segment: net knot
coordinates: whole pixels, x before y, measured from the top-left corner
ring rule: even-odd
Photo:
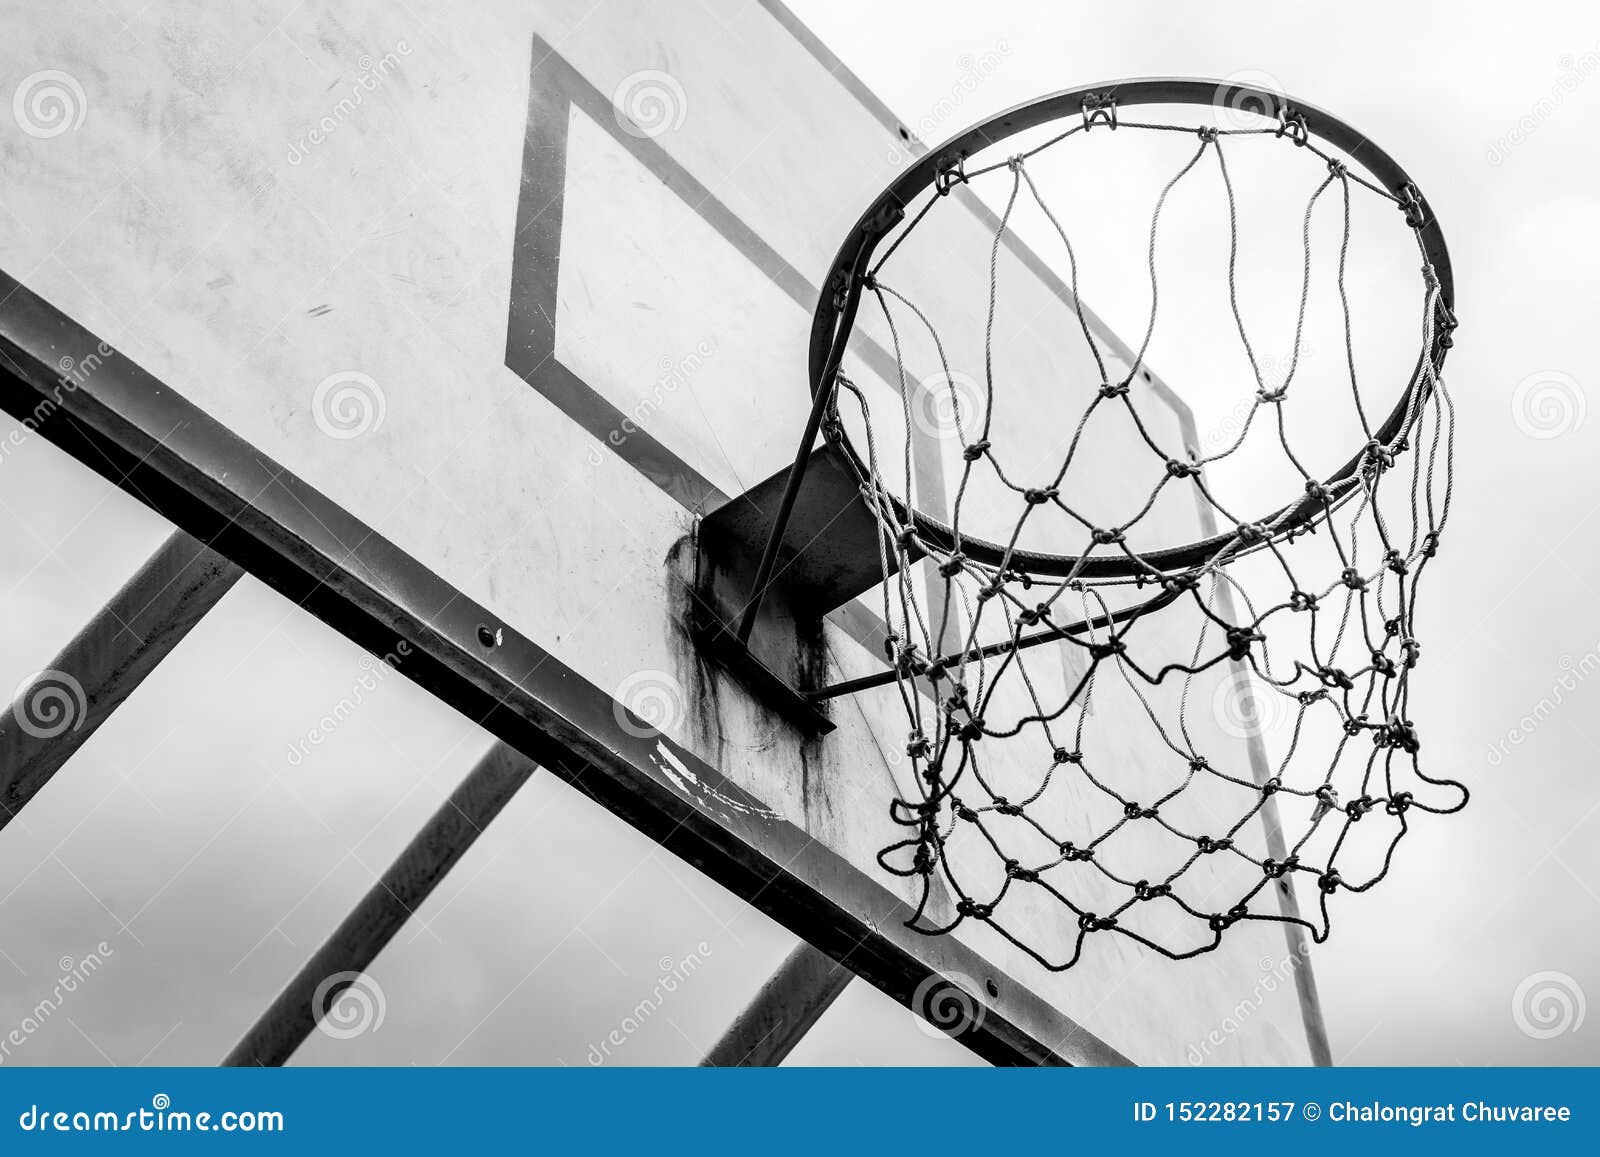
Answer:
[[[1250,647],[1253,642],[1264,641],[1264,636],[1260,631],[1246,627],[1234,627],[1227,630],[1226,634],[1229,658],[1238,662],[1245,659],[1250,655]]]
[[[1194,772],[1206,771],[1210,771],[1210,766],[1207,760],[1202,757],[1196,757],[1189,760],[1189,769]]]
[[[1385,809],[1388,814],[1401,817],[1414,803],[1414,798],[1411,792],[1402,791],[1393,794],[1385,805]]]
[[[1198,138],[1205,143],[1215,143],[1218,139],[1220,134],[1218,128],[1211,126],[1201,126],[1197,128]]]
[[[1260,790],[1263,797],[1269,797],[1277,793],[1282,787],[1282,783],[1281,778],[1274,776],[1263,782],[1260,786]]]
[[[1157,808],[1144,808],[1137,802],[1128,801],[1124,805],[1124,815],[1126,819],[1154,818],[1157,814]]]
[[[1275,136],[1280,137],[1288,136],[1297,147],[1303,147],[1308,143],[1309,130],[1303,114],[1293,113],[1285,106],[1279,110],[1278,117],[1279,121]]]
[[[1113,916],[1101,917],[1091,912],[1085,912],[1079,918],[1078,924],[1081,931],[1092,932],[1114,929],[1117,925],[1117,918]]]
[[[1433,557],[1437,552],[1439,540],[1439,536],[1438,532],[1430,532],[1422,539],[1422,555],[1429,558]]]
[[[1247,909],[1242,905],[1236,905],[1224,913],[1212,914],[1207,921],[1211,930],[1218,933],[1225,931],[1247,915]]]
[[[898,548],[903,551],[909,550],[917,545],[916,529],[911,526],[905,526],[896,533],[895,540]]]
[[[1182,478],[1199,475],[1201,468],[1198,463],[1186,462],[1176,459],[1168,459],[1166,463],[1166,469],[1169,475],[1174,478]]]
[[[1263,860],[1262,865],[1264,875],[1269,878],[1279,879],[1290,872],[1297,869],[1299,861],[1297,855],[1291,854],[1282,861],[1278,861],[1270,857]]]
[[[1346,735],[1353,737],[1359,734],[1366,726],[1365,721],[1367,717],[1364,715],[1361,716],[1349,717],[1344,720],[1343,729]]]
[[[1160,584],[1167,593],[1177,594],[1195,590],[1199,585],[1199,580],[1195,575],[1188,573],[1163,577]]]
[[[1231,838],[1213,839],[1207,835],[1201,835],[1197,840],[1198,850],[1203,854],[1212,854],[1223,851],[1230,850],[1234,844]]]
[[[1309,592],[1297,590],[1291,592],[1289,603],[1290,609],[1294,611],[1316,611],[1318,604],[1317,596]]]
[[[1339,668],[1324,664],[1317,669],[1317,675],[1326,687],[1332,688],[1336,687],[1345,690],[1351,690],[1354,686],[1353,681],[1347,673]]]
[[[1053,753],[1053,760],[1055,764],[1082,764],[1083,758],[1081,752],[1069,750],[1063,747],[1056,747]]]
[[[1320,700],[1326,698],[1327,693],[1325,688],[1320,688],[1313,690],[1304,690],[1298,693],[1296,697],[1302,707],[1308,707]]]
[[[1366,591],[1367,583],[1355,567],[1347,567],[1341,573],[1340,580],[1342,584],[1354,591]]]
[[[1093,660],[1098,661],[1125,653],[1125,644],[1119,639],[1113,639],[1104,643],[1089,644],[1088,649]]]
[[[1091,536],[1094,543],[1100,545],[1118,544],[1124,542],[1124,534],[1122,530],[1114,528],[1101,529],[1097,528],[1092,531]]]
[[[1242,544],[1248,545],[1264,541],[1268,536],[1266,528],[1258,523],[1240,523],[1236,530],[1236,536]]]
[[[939,572],[943,577],[950,578],[962,573],[966,559],[964,554],[958,552],[949,556],[947,560],[938,567]]]
[[[1333,176],[1342,180],[1347,176],[1348,168],[1346,164],[1337,158],[1328,158],[1327,165],[1329,171]]]
[[[1058,497],[1058,490],[1053,487],[1048,488],[1029,488],[1024,491],[1024,498],[1028,505],[1040,505],[1053,500]]]
[[[976,823],[978,819],[977,812],[969,806],[963,803],[957,803],[953,809],[958,818],[968,822]]]
[[[994,809],[998,814],[1015,817],[1024,814],[1021,806],[1011,803],[1005,796],[996,796],[994,800]]]
[[[964,461],[973,462],[983,456],[990,449],[990,442],[986,440],[980,440],[964,447],[963,452]]]
[[[1059,850],[1064,862],[1084,862],[1093,860],[1094,848],[1079,848],[1069,841],[1059,843]]]
[[[986,921],[992,913],[992,906],[966,899],[962,899],[957,905],[957,910],[960,915]]]
[[[1313,500],[1326,503],[1329,497],[1329,493],[1326,487],[1319,481],[1315,479],[1308,479],[1305,485],[1306,494]]]
[[[1281,386],[1273,391],[1263,388],[1259,389],[1256,396],[1259,402],[1263,404],[1279,404],[1286,398],[1287,386]]]
[[[1107,400],[1125,396],[1129,393],[1131,379],[1114,384],[1110,383],[1102,383],[1099,390],[1099,397]]]
[[[1342,882],[1340,875],[1337,870],[1330,869],[1318,877],[1317,882],[1318,887],[1322,894],[1329,895],[1335,892]]]
[[[1390,469],[1395,463],[1395,452],[1376,439],[1372,439],[1365,445],[1365,454],[1368,465],[1377,470]]]
[[[1171,890],[1170,882],[1152,885],[1146,880],[1141,879],[1134,884],[1135,898],[1140,901],[1147,901],[1167,896]]]
[[[1037,882],[1039,875],[1037,869],[1023,868],[1015,859],[1009,859],[1006,864],[1006,870],[1008,878],[1026,882]]]
[[[1375,731],[1375,742],[1380,746],[1396,748],[1414,755],[1420,750],[1420,740],[1414,726],[1406,721],[1394,720]]]
[[[927,756],[931,750],[930,742],[925,735],[914,731],[909,737],[906,747],[906,754],[912,758],[919,758]]]
[[[1364,815],[1375,807],[1378,801],[1371,796],[1365,794],[1346,804],[1344,809],[1347,816],[1351,822],[1358,822]]]
[[[1408,573],[1409,567],[1404,556],[1397,550],[1391,549],[1385,553],[1385,563],[1390,570],[1398,575],[1404,575]]]
[[[1373,651],[1372,656],[1372,661],[1371,665],[1374,672],[1388,678],[1393,678],[1398,670],[1395,662],[1382,651]]]
[[[1023,169],[1025,158],[1023,154],[1017,154],[1007,158],[1005,163],[1008,170],[1014,173],[1020,173]]]
[[[1033,625],[1048,618],[1048,607],[1044,604],[1040,604],[1035,607],[1024,609],[1018,612],[1018,621],[1025,625]]]
[[[1421,644],[1414,638],[1407,638],[1402,641],[1401,646],[1404,666],[1409,669],[1417,665],[1420,658]]]

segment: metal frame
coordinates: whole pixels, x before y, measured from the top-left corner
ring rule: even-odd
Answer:
[[[1413,393],[1426,384],[1421,369],[1424,356],[1441,372],[1455,322],[1452,266],[1438,221],[1408,173],[1375,143],[1341,119],[1305,102],[1253,86],[1195,78],[1147,78],[1073,88],[1016,106],[963,131],[915,160],[867,208],[848,235],[831,266],[814,317],[808,362],[813,403],[739,629],[739,640],[747,642],[772,579],[786,523],[791,515],[818,432],[849,456],[862,478],[868,472],[841,425],[823,421],[834,400],[836,377],[853,328],[872,255],[918,195],[931,188],[948,189],[947,178],[965,182],[964,160],[1013,136],[1047,123],[1081,115],[1085,128],[1098,124],[1115,131],[1117,107],[1157,104],[1223,105],[1234,107],[1247,100],[1285,127],[1293,126],[1297,144],[1313,136],[1334,146],[1372,175],[1406,213],[1424,255],[1440,279],[1440,315],[1433,348],[1420,354],[1405,391],[1375,437],[1387,446],[1403,427]],[[1235,540],[1227,533],[1142,555],[1142,562],[1114,556],[1083,558],[1014,550],[963,534],[959,550],[978,563],[1055,577],[1108,578],[1181,570],[1202,564]],[[1278,524],[1280,537],[1303,525],[1327,508],[1324,501],[1307,496],[1255,521]],[[915,523],[918,533],[948,552],[957,548],[947,529],[891,495],[902,520]],[[1364,447],[1324,483],[1334,491],[1352,479],[1365,457]]]
[[[652,735],[642,720],[622,716],[614,699],[148,373],[9,276],[0,272],[0,406],[209,546],[374,654],[396,654],[399,640],[409,644],[396,669],[542,767],[578,784],[601,804],[902,1004],[911,1005],[920,984],[955,973],[991,981],[998,994],[961,1040],[980,1055],[1000,1064],[1126,1064],[1128,1059],[953,937],[930,941],[903,927],[910,910],[897,895],[665,736]],[[60,358],[99,355],[97,372],[78,385],[57,377]],[[694,783],[671,773],[665,755],[691,769]]]

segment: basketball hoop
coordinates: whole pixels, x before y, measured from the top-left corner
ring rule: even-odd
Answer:
[[[890,816],[908,832],[878,857],[885,871],[921,882],[911,928],[941,935],[972,919],[986,924],[1054,971],[1073,966],[1090,934],[1116,931],[1176,959],[1215,949],[1227,928],[1243,920],[1291,920],[1326,938],[1329,898],[1338,891],[1364,891],[1386,875],[1411,811],[1450,814],[1466,804],[1465,786],[1423,773],[1408,700],[1421,649],[1415,622],[1417,583],[1435,556],[1451,502],[1452,404],[1441,375],[1455,325],[1451,266],[1439,224],[1410,176],[1375,144],[1332,115],[1268,90],[1213,81],[1160,79],[1104,85],[1052,95],[990,118],[915,161],[866,209],[834,261],[813,321],[809,354],[813,406],[740,620],[739,639],[748,642],[820,431],[875,525],[888,665],[884,672],[803,693],[811,704],[892,684],[906,707],[905,751],[918,791],[891,804]],[[1305,274],[1298,325],[1303,328],[1311,275],[1311,213],[1326,194],[1345,208],[1339,283],[1351,396],[1364,438],[1338,469],[1319,477],[1301,465],[1279,415],[1297,391],[1265,382],[1228,274],[1238,335],[1257,380],[1238,441],[1211,456],[1161,440],[1139,418],[1134,388],[1154,328],[1157,226],[1168,191],[1189,174],[1213,163],[1226,190],[1235,255],[1239,223],[1224,151],[1237,147],[1289,148],[1323,169],[1305,210]],[[892,339],[902,404],[909,405],[900,326],[925,331],[951,379],[937,323],[894,284],[894,255],[957,188],[989,182],[1005,205],[992,241],[997,253],[1019,201],[1036,202],[1058,234],[1072,263],[1072,305],[1102,379],[1075,430],[1062,429],[1062,459],[1030,475],[990,438],[994,399],[1006,384],[992,366],[998,275],[991,255],[982,406],[950,396],[963,457],[952,515],[936,519],[887,483],[866,394],[841,371],[864,301],[876,308]],[[1071,240],[1028,167],[1040,155],[1086,133],[1192,133],[1195,152],[1161,192],[1150,225],[1151,315],[1146,337],[1131,365],[1113,372],[1083,315]],[[1344,273],[1353,196],[1391,201],[1421,254],[1417,358],[1394,374],[1397,398],[1371,423],[1359,389]],[[1231,670],[1283,705],[1294,736],[1273,775],[1238,769],[1194,738],[1189,711],[1195,681]],[[1102,407],[1126,409],[1151,456],[1125,468],[1149,473],[1150,498],[1128,518],[1102,523],[1075,508],[1066,477],[1089,417]],[[1133,798],[1094,751],[1092,705],[1106,679],[1128,684],[1175,761],[1171,784],[1154,798]],[[1274,428],[1302,485],[1247,518],[1223,505],[1207,485],[1207,468],[1263,429]],[[1167,487],[1190,487],[1222,528],[1199,538],[1135,549],[1128,537]],[[981,537],[962,527],[962,495],[979,472],[1013,499],[1016,519],[1007,538]],[[1071,913],[1071,947],[1053,952],[1036,946],[1038,928],[1006,919],[1016,889],[1039,889]],[[1277,798],[1299,797],[1311,816],[1277,854],[1249,847],[1239,831]],[[1105,853],[1119,830],[1157,824],[1184,850],[1177,863],[1130,869]],[[1114,818],[1093,832],[1068,833],[1081,816],[1051,814],[1046,791],[1059,776],[1082,776],[1085,791],[1113,808]],[[1174,802],[1201,779],[1238,792],[1237,808],[1206,831],[1167,817]],[[1143,105],[1259,108],[1260,128],[1136,120],[1129,111]],[[1141,653],[1140,622],[1182,604],[1200,626],[1182,653]],[[1083,673],[1048,703],[1027,671],[1031,652],[1047,642],[1074,651]],[[1185,892],[1193,865],[1214,856],[1236,860],[1252,874],[1222,901]],[[1372,868],[1346,880],[1338,868],[1356,825],[1377,811],[1391,829]],[[1052,554],[1020,546],[1025,526],[1043,510],[1077,523],[1083,548]],[[1315,882],[1321,899],[1316,923],[1256,899],[1273,884],[1299,874]],[[986,752],[1044,750],[1028,791],[1001,790]],[[1156,937],[1137,918],[1146,903],[1183,914],[1172,936]],[[1044,125],[1059,130],[1023,152],[988,160],[999,143]],[[1264,554],[1277,566],[1253,593],[1238,564]],[[1162,687],[1182,689],[1176,714],[1164,718],[1145,696]],[[941,592],[936,615],[912,586],[919,565]],[[1299,619],[1305,639],[1284,662],[1284,621]],[[1318,753],[1304,735],[1313,717],[1334,736]],[[867,436],[853,441],[844,416],[858,412]],[[1096,907],[1073,881],[1093,871]],[[1327,545],[1321,565],[1302,546],[1313,536]],[[953,909],[937,920],[930,913],[946,889]],[[977,851],[952,854],[959,837]]]

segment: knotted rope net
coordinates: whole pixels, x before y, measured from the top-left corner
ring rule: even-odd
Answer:
[[[1437,551],[1452,501],[1453,405],[1430,354],[1455,325],[1425,251],[1416,328],[1421,353],[1389,420],[1362,395],[1346,274],[1354,196],[1394,201],[1416,231],[1418,211],[1323,150],[1286,114],[1275,128],[1233,129],[1123,121],[1119,132],[1194,133],[1198,145],[1156,198],[1148,245],[1149,322],[1130,366],[1107,354],[1078,297],[1079,264],[1069,232],[1029,171],[1038,155],[1096,124],[1090,118],[1033,149],[971,172],[953,165],[899,230],[863,282],[891,340],[905,442],[886,458],[864,388],[841,374],[826,432],[849,446],[863,496],[880,525],[887,651],[907,723],[904,750],[916,790],[891,802],[890,817],[905,833],[878,855],[883,869],[916,882],[912,929],[938,935],[979,920],[1054,971],[1075,965],[1091,935],[1127,936],[1175,960],[1213,950],[1239,921],[1294,921],[1325,940],[1333,895],[1368,890],[1385,877],[1417,812],[1444,815],[1465,806],[1465,786],[1425,772],[1410,696],[1422,651],[1416,598]],[[1225,192],[1228,212],[1227,293],[1252,395],[1236,438],[1207,454],[1174,442],[1141,411],[1151,396],[1136,386],[1157,325],[1159,221],[1173,187],[1209,167]],[[1057,459],[1019,462],[991,425],[997,396],[1014,387],[996,359],[996,317],[1006,298],[998,257],[1020,202],[1037,205],[1062,245],[1076,318],[1061,331],[1086,344],[1101,378],[1075,423],[1060,422]],[[1316,171],[1305,207],[1299,307],[1287,373],[1270,381],[1238,306],[1239,214],[1226,156],[1232,148],[1296,146]],[[895,280],[895,254],[961,183],[995,182],[998,217],[990,252],[979,398],[959,396],[938,324]],[[1283,417],[1299,396],[1331,382],[1301,380],[1300,357],[1312,280],[1312,213],[1328,202],[1343,208],[1336,281],[1345,347],[1338,380],[1367,442],[1331,480],[1312,474]],[[937,353],[961,452],[947,518],[935,519],[912,504],[914,383],[902,346],[913,330]],[[1127,516],[1106,524],[1074,500],[1073,471],[1099,414],[1123,410],[1143,451],[1118,464],[1125,477],[1144,476]],[[1276,513],[1255,522],[1208,481],[1250,439],[1271,439],[1302,487]],[[1215,531],[1202,556],[1177,563],[1132,541],[1161,495],[1187,487]],[[986,535],[998,552],[974,551],[966,514],[979,479],[1013,503],[1009,535]],[[1243,729],[1203,718],[1234,693],[1278,724],[1272,761]],[[1030,524],[1047,516],[1065,524],[1082,548],[1045,569],[1020,545]],[[1315,889],[1317,918],[1300,916],[1286,885],[1295,878]],[[844,433],[840,406],[866,428],[864,457]],[[1129,727],[1148,731],[1135,747]]]

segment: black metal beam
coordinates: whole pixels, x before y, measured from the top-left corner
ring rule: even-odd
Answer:
[[[803,941],[796,946],[701,1061],[702,1067],[770,1067],[779,1065],[843,992],[853,973]]]
[[[241,577],[241,569],[181,530],[175,530],[111,599],[44,668],[36,682],[24,687],[0,723],[0,829],[6,826]],[[38,697],[56,695],[54,705]],[[40,716],[40,711],[60,711],[59,715]]]
[[[330,986],[316,1008],[317,991],[330,978],[343,973],[363,973],[534,771],[536,766],[510,747],[498,742],[474,767],[328,939],[292,979],[224,1060],[223,1066],[277,1066],[285,1063],[328,1011],[344,986]]]

